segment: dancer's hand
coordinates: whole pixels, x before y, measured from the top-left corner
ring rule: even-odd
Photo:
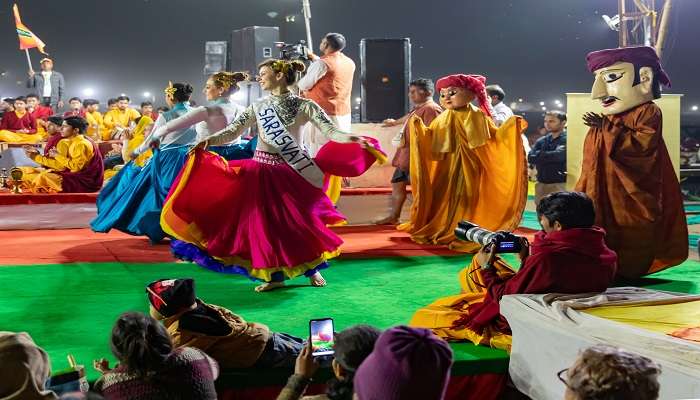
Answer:
[[[583,120],[585,125],[590,127],[597,128],[601,128],[603,124],[603,120],[604,118],[602,114],[592,113],[594,112],[587,112],[582,118]]]
[[[363,149],[365,149],[370,146],[369,145],[368,141],[362,137],[358,136],[352,136],[351,139],[352,142],[360,144]]]
[[[311,343],[311,339],[309,338],[306,343],[304,347],[298,356],[296,360],[295,370],[295,374],[307,379],[311,379],[319,368],[319,365],[312,355],[313,351]]]
[[[397,124],[395,119],[389,118],[390,119],[385,119],[382,123],[382,127],[389,127],[396,126]]]

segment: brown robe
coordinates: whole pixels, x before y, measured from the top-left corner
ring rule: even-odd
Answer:
[[[680,264],[688,258],[688,232],[679,183],[662,136],[662,112],[656,104],[650,102],[638,106],[626,112],[604,118],[602,128],[590,128],[584,143],[582,172],[575,189],[584,192],[593,199],[596,212],[596,225],[603,227],[607,232],[606,241],[608,246],[618,253],[618,275],[629,278],[642,276]]]

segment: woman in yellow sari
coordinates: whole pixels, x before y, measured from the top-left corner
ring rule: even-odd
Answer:
[[[154,124],[154,120],[147,116],[141,116],[136,120],[137,124],[133,132],[126,132],[122,141],[121,152],[123,163],[105,171],[105,182],[116,174],[125,164],[132,160],[132,154],[143,142],[145,138],[151,130]],[[135,164],[140,167],[144,165],[152,155],[152,151],[150,150],[140,154],[133,160]]]
[[[467,220],[491,231],[516,229],[520,221],[527,197],[526,161],[520,133],[528,126],[519,116],[512,117],[497,129],[491,118],[492,111],[485,89],[485,77],[459,74],[441,78],[436,85],[440,95],[441,104],[445,110],[426,127],[419,118],[413,117],[406,123],[410,136],[410,170],[413,198],[410,221],[397,228],[410,233],[413,241],[424,244],[446,245],[453,249],[470,252],[477,251],[478,245],[457,241],[454,232],[458,222]],[[480,109],[471,104],[476,98],[479,102]]]

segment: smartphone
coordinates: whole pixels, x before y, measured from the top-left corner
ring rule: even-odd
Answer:
[[[334,326],[332,318],[324,318],[322,319],[313,319],[309,321],[310,334],[312,349],[312,353],[313,357],[332,355],[334,354],[333,345],[334,347]]]

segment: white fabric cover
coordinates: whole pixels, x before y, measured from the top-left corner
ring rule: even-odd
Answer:
[[[681,399],[700,398],[700,343],[680,339],[590,315],[577,310],[599,305],[626,304],[639,302],[643,304],[661,304],[686,299],[700,300],[700,296],[695,296],[628,287],[624,288],[612,288],[603,294],[565,295],[505,295],[500,303],[501,314],[506,317],[513,333],[512,351],[510,361],[509,372],[517,388],[531,398],[539,400],[559,400],[564,397],[565,387],[557,378],[557,372],[571,366],[580,351],[595,344],[602,343],[610,344],[647,357],[658,363],[662,366],[660,399]]]
[[[89,227],[89,223],[96,215],[96,207],[95,203],[67,203],[63,204],[6,205],[0,206],[0,230],[25,230],[48,229],[64,229],[85,228]]]

